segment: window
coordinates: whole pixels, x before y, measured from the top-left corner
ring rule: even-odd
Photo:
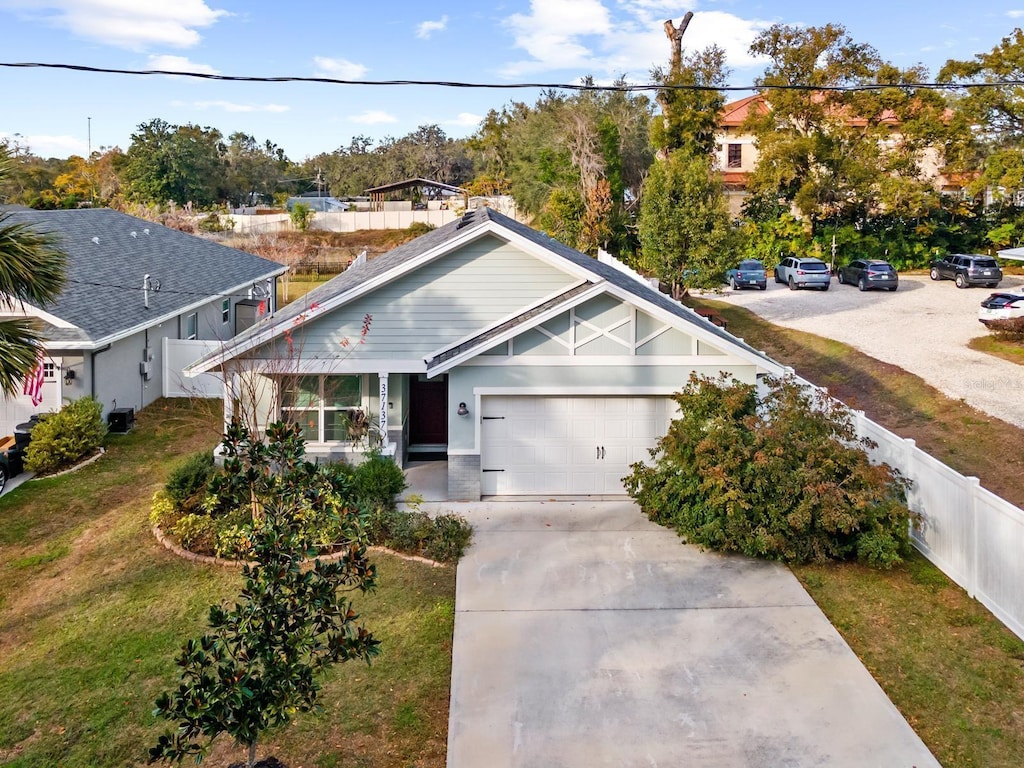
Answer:
[[[740,168],[742,163],[742,148],[740,144],[729,144],[728,148],[727,167],[732,168]]]
[[[198,333],[198,313],[192,313],[186,317],[186,333],[185,338],[189,340],[193,340],[197,339]]]
[[[54,362],[43,362],[43,376],[45,381],[54,381],[56,377],[56,367]]]
[[[231,307],[231,302],[229,298],[222,300],[221,315],[222,323],[230,323]]]
[[[324,376],[301,376],[285,380],[282,384],[282,419],[300,425],[305,439],[310,442],[338,442],[352,439],[359,426],[365,424],[366,418],[362,410],[361,377],[356,375],[338,376],[328,375]]]

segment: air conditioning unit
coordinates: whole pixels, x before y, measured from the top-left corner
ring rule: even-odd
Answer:
[[[135,413],[134,408],[114,408],[108,414],[108,428],[111,433],[123,434],[128,432],[133,428],[135,417]]]

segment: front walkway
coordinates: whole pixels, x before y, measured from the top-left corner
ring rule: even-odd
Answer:
[[[438,503],[424,506],[463,514],[474,526],[473,546],[458,568],[448,753],[448,768],[589,768],[633,766],[789,768],[834,767],[935,768],[938,764],[787,568],[739,557],[724,557],[681,544],[674,534],[650,522],[628,500],[617,502],[486,501],[474,504]]]

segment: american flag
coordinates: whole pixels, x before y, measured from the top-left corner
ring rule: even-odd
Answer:
[[[26,376],[23,388],[23,394],[30,397],[34,407],[39,405],[43,399],[42,391],[44,380],[44,369],[42,352],[40,351],[35,368],[28,372]]]

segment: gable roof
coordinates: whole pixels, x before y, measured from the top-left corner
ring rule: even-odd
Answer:
[[[294,328],[301,316],[308,317],[314,312],[319,316],[371,292],[380,286],[470,242],[488,234],[515,242],[526,250],[550,262],[589,285],[603,284],[622,299],[632,301],[661,316],[669,316],[705,341],[713,341],[741,357],[773,371],[782,371],[780,364],[678,302],[614,267],[573,249],[549,236],[486,207],[472,210],[457,220],[410,241],[375,259],[353,267],[310,292],[301,300],[288,305],[190,366],[190,373],[209,371],[224,362],[259,346]],[[574,288],[539,307],[524,308],[523,313],[460,342],[473,347],[535,317],[540,313],[572,300],[577,294]],[[445,356],[462,355],[444,349],[431,360]]]
[[[109,209],[90,209],[47,211],[4,209],[3,220],[9,224],[24,223],[41,232],[54,233],[57,245],[68,255],[67,281],[57,301],[39,313],[45,323],[45,332],[49,348],[96,348],[204,305],[219,297],[246,297],[251,286],[284,273],[286,268],[272,261]],[[158,291],[149,290],[147,309],[142,288],[145,275],[160,286]]]

